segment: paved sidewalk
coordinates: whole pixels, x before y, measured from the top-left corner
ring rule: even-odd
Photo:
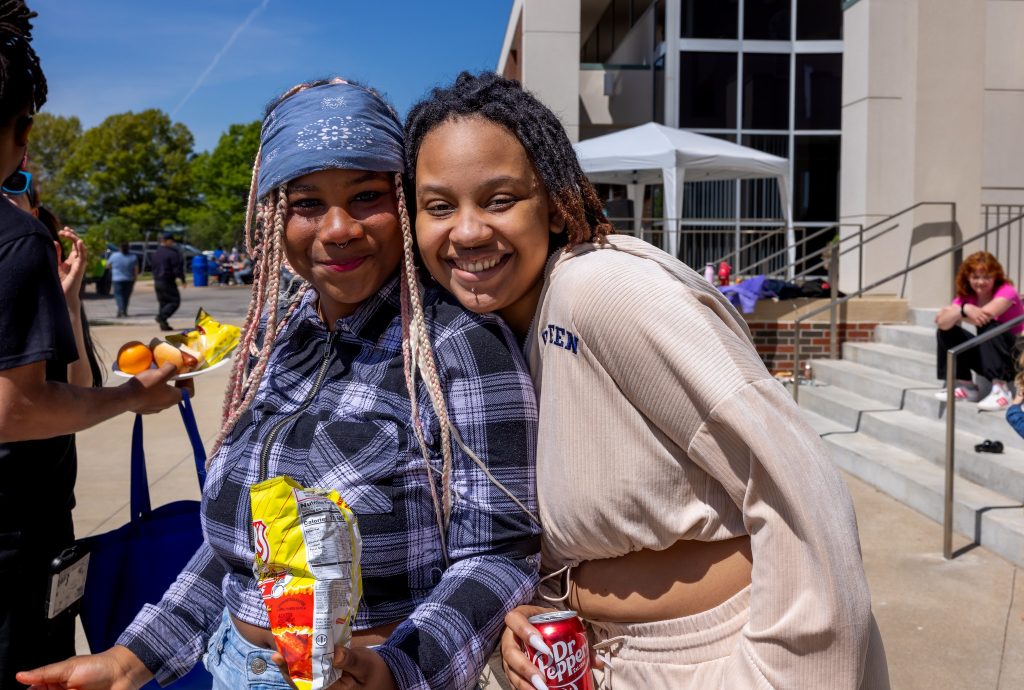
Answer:
[[[863,553],[876,615],[886,648],[893,688],[899,690],[1007,690],[1024,688],[1024,573],[982,548],[974,548],[948,563],[941,557],[942,527],[849,475],[846,479],[856,504]],[[131,415],[124,415],[78,435],[79,472],[75,518],[79,537],[123,525],[128,519],[128,473]],[[153,506],[199,495],[188,443],[174,409],[145,418],[145,437]],[[131,339],[147,341],[160,333],[151,319],[156,307],[151,291],[139,290],[130,312],[140,314],[138,325],[96,326],[93,333],[99,347],[107,352],[107,367],[120,345]],[[183,295],[188,301],[172,324],[185,326],[199,305],[206,304],[213,315],[240,324],[248,292],[240,288],[191,288]],[[228,370],[227,366],[196,380],[195,410],[202,435],[208,448],[217,431]],[[89,299],[87,309],[94,320],[102,302]],[[969,540],[958,534],[955,547],[967,546]],[[79,653],[88,650],[84,638],[79,636]]]

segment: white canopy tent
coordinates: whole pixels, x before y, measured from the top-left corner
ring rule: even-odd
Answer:
[[[787,229],[787,246],[794,243],[791,219],[791,204],[788,160],[733,143],[652,122],[636,127],[582,141],[574,146],[583,170],[593,182],[627,185],[634,210],[634,231],[639,230],[642,212],[643,189],[645,185],[662,183],[664,188],[665,250],[674,256],[678,255],[679,225],[682,207],[684,181],[776,178]]]

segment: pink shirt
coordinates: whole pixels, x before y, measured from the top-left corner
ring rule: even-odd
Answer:
[[[993,299],[1000,297],[1010,301],[1010,307],[994,320],[999,323],[1004,323],[1011,320],[1016,317],[1024,314],[1024,305],[1014,286],[1010,282],[1005,282],[994,292]],[[956,296],[953,301],[954,305],[968,304],[973,305],[977,305],[977,299],[976,295],[970,295],[966,299]],[[1019,335],[1024,332],[1024,322],[1012,329],[1015,334]]]

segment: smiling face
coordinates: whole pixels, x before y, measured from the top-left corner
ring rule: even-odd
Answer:
[[[993,276],[983,269],[977,269],[970,274],[969,279],[969,283],[971,288],[977,296],[979,301],[983,302],[987,301],[992,297],[995,280]]]
[[[539,298],[551,233],[562,232],[563,223],[550,205],[548,196],[523,147],[507,129],[477,116],[446,121],[424,136],[416,165],[417,241],[424,262],[434,277],[467,308],[478,313],[498,312],[519,336],[525,335]]]
[[[285,230],[285,253],[294,271],[312,284],[319,294],[322,314],[329,327],[338,319],[352,314],[361,303],[379,290],[397,270],[402,254],[402,239],[392,174],[349,170],[328,169],[308,174],[291,181],[287,186],[288,209]]]

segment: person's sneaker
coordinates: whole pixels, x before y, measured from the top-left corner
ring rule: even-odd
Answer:
[[[960,401],[977,402],[981,397],[980,392],[978,388],[972,385],[957,385],[954,389],[954,401]],[[944,389],[935,393],[934,397],[941,401],[947,401],[947,391]]]
[[[175,329],[165,320],[158,320],[161,331],[174,331]]]
[[[994,383],[991,392],[982,400],[978,404],[978,409],[988,411],[1001,410],[1006,409],[1011,402],[1012,396],[1005,386],[999,383]]]

